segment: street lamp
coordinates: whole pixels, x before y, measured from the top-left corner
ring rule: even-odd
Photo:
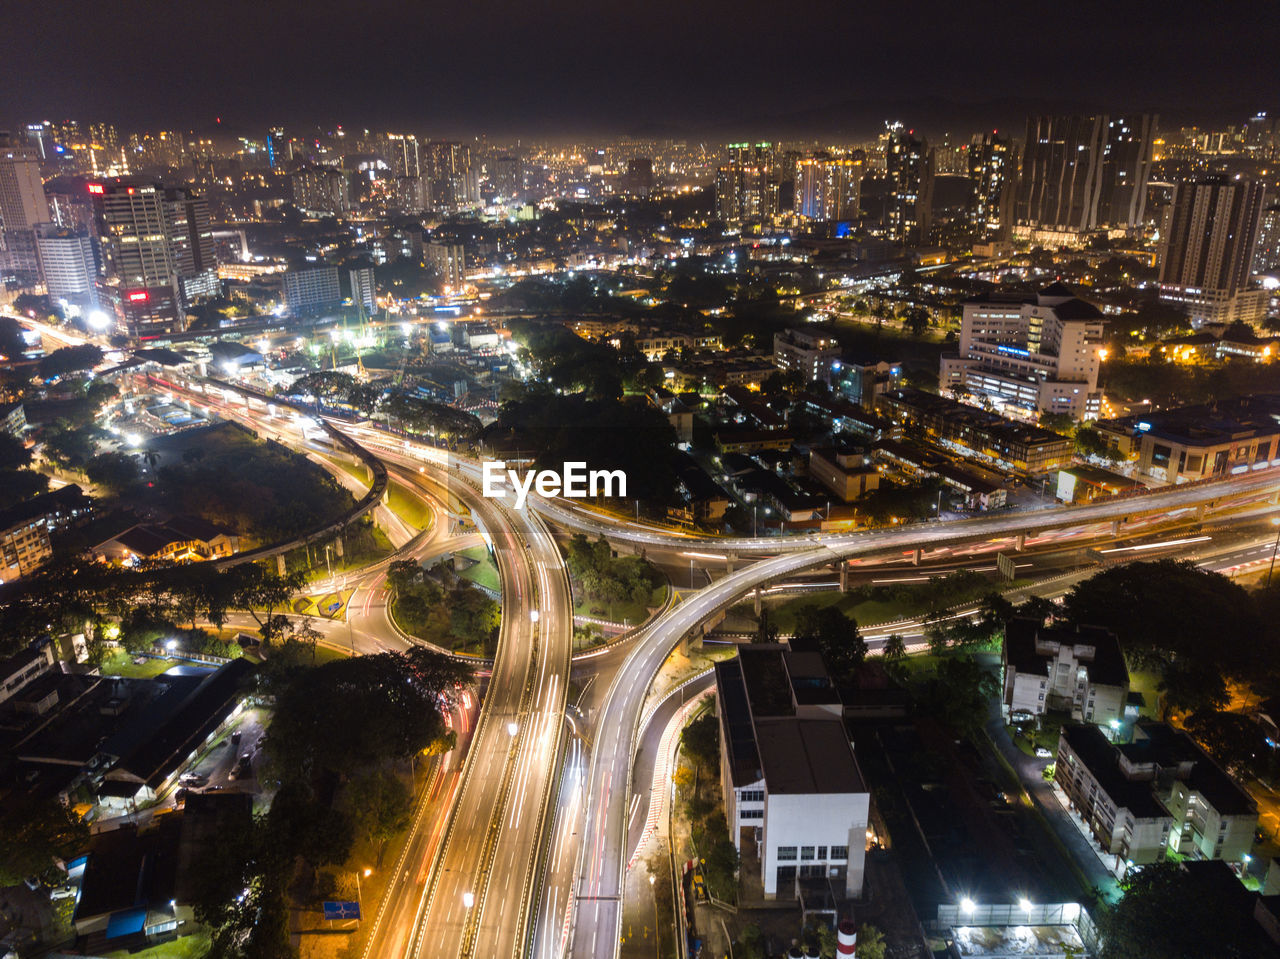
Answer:
[[[474,905],[474,893],[467,891],[463,893],[462,899],[465,909],[471,909]]]
[[[965,895],[960,902],[960,911],[966,915],[972,915],[976,909],[976,905],[972,899]]]
[[[359,870],[355,873],[357,885],[357,900],[362,906],[361,873]],[[363,874],[364,878],[370,877],[372,873],[372,869],[367,867],[363,869]]]
[[[1273,549],[1273,553],[1270,564],[1266,585],[1268,589],[1271,584],[1272,575],[1275,567],[1277,551],[1280,551],[1280,517],[1273,517],[1270,521],[1273,526],[1277,527],[1277,537]]]
[[[514,721],[509,721],[507,725],[507,730],[510,736],[514,738],[517,735],[519,728],[518,724]]]

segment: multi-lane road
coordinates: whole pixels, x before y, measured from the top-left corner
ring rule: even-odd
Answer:
[[[410,480],[419,480],[438,499],[456,497],[465,501],[493,547],[502,577],[503,623],[493,675],[451,810],[418,883],[397,893],[417,903],[379,931],[374,954],[405,957],[468,956],[559,955],[566,940],[572,956],[614,957],[620,932],[632,764],[642,704],[659,667],[674,646],[755,589],[815,567],[920,549],[934,556],[982,543],[989,552],[1042,542],[1093,542],[1113,535],[1113,522],[1151,529],[1170,519],[1191,522],[1201,506],[1264,502],[1280,487],[1280,470],[1236,475],[1211,486],[1184,487],[1078,507],[1006,513],[972,519],[852,533],[745,539],[691,537],[611,519],[532,496],[533,510],[518,511],[475,490],[476,465],[364,428],[346,430]],[[764,557],[712,583],[662,615],[633,638],[582,739],[572,738],[567,776],[559,778],[566,752],[565,712],[573,614],[560,553],[538,514],[559,525],[604,534],[616,542],[669,551]],[[566,804],[582,811],[565,816]]]

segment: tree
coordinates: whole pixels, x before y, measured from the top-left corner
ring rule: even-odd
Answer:
[[[1231,699],[1221,670],[1211,669],[1183,658],[1165,664],[1157,689],[1163,694],[1161,714],[1166,718],[1175,713],[1187,712],[1212,713],[1225,707]]]
[[[952,656],[940,660],[934,675],[926,683],[926,700],[936,712],[939,719],[965,738],[973,738],[979,733],[986,719],[988,703],[999,691],[999,684],[994,675],[970,656]]]
[[[23,469],[30,465],[32,458],[31,452],[20,439],[6,432],[0,432],[0,470],[10,471]]]
[[[686,725],[681,734],[682,745],[686,752],[700,763],[709,767],[718,762],[719,752],[719,725],[716,715],[709,711],[703,713]]]
[[[28,877],[54,878],[57,860],[68,860],[88,848],[89,826],[68,807],[56,801],[23,796],[19,793],[10,793],[0,810],[0,886],[17,885]]]
[[[38,373],[42,378],[49,379],[71,373],[92,369],[102,362],[103,356],[102,350],[93,344],[60,348],[42,358],[38,366]]]
[[[901,634],[893,633],[886,640],[883,647],[883,655],[887,663],[892,664],[897,664],[907,655],[907,651],[904,638]]]
[[[291,625],[285,617],[276,614],[275,610],[284,606],[305,581],[302,571],[280,574],[258,563],[244,563],[232,567],[223,574],[231,577],[230,588],[233,607],[248,612],[257,622],[264,645],[269,647],[273,640],[280,638]]]
[[[796,616],[795,642],[815,644],[837,685],[851,681],[866,656],[867,644],[860,634],[855,620],[847,616],[834,606],[816,606],[808,605],[800,608]]]
[[[1268,756],[1270,749],[1263,727],[1248,716],[1231,712],[1201,712],[1191,715],[1185,725],[1187,731],[1201,743],[1229,772],[1238,777],[1244,777],[1255,769],[1260,760]]]
[[[109,452],[95,456],[86,463],[85,470],[90,481],[118,493],[132,486],[140,477],[140,466],[134,457],[118,452]]]
[[[1098,919],[1103,941],[1100,959],[1183,959],[1194,956],[1212,956],[1216,959],[1238,959],[1269,954],[1270,943],[1264,943],[1250,910],[1237,909],[1222,900],[1221,888],[1212,875],[1188,872],[1179,863],[1165,862],[1145,866],[1124,883],[1124,897],[1110,909],[1101,911]]]
[[[349,786],[349,812],[357,834],[379,847],[379,866],[385,843],[407,827],[411,821],[412,795],[408,786],[390,770],[377,770],[358,778]]]
[[[887,947],[883,934],[877,927],[864,923],[858,931],[856,952],[859,959],[885,959]]]
[[[916,305],[909,308],[903,320],[904,327],[917,337],[922,336],[930,324],[929,312],[925,307]]]

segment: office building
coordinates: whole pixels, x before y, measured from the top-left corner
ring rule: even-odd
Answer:
[[[834,494],[841,502],[850,503],[869,492],[879,488],[880,472],[872,462],[869,450],[865,447],[849,444],[840,444],[833,447],[811,447],[809,457],[809,476]]]
[[[1144,114],[1129,117],[1089,116],[1041,116],[1028,119],[1014,209],[1014,235],[1034,241],[1072,243],[1080,241],[1081,234],[1102,228],[1118,231],[1132,231],[1143,226],[1153,144],[1154,116]]]
[[[870,795],[843,724],[841,699],[818,653],[794,651],[783,645],[745,645],[735,658],[715,664],[717,705],[720,723],[721,780],[730,838],[741,850],[753,845],[760,863],[764,895],[767,899],[795,897],[800,883],[818,881],[841,898],[857,899],[862,895]]]
[[[35,285],[40,279],[35,233],[37,227],[52,220],[40,173],[38,150],[31,146],[10,144],[7,133],[0,136],[0,272],[25,286]]]
[[[463,248],[460,244],[442,243],[428,243],[424,251],[427,265],[434,271],[446,294],[461,292],[465,284],[465,257]]]
[[[914,130],[906,130],[900,122],[887,125],[888,138],[885,149],[885,161],[889,187],[887,210],[887,231],[890,238],[899,243],[912,244],[920,243],[928,235],[931,225],[930,213],[932,202],[933,180],[933,162],[926,141],[914,135]]]
[[[1078,420],[1096,418],[1101,398],[1097,388],[1104,321],[1099,309],[1075,296],[1069,288],[1057,282],[1030,297],[996,294],[964,303],[958,353],[943,355],[940,366],[940,385],[944,390],[981,396],[1001,407],[1009,406],[1024,413],[1065,413]]]
[[[339,276],[337,267],[324,266],[319,267],[287,271],[283,277],[283,289],[286,309],[293,317],[334,307],[341,303]]]
[[[93,241],[86,230],[67,229],[51,224],[43,224],[35,229],[36,241],[44,284],[48,295],[56,300],[63,299],[84,307],[95,307],[98,302],[96,284],[98,270]]]
[[[805,385],[816,380],[830,384],[834,367],[841,355],[841,349],[835,337],[789,328],[774,335],[773,360],[779,370],[798,374]]]
[[[280,169],[287,165],[293,158],[292,143],[286,135],[283,129],[278,127],[269,128],[266,144],[269,168]]]
[[[899,387],[901,383],[902,363],[887,361],[875,361],[861,362],[844,359],[832,362],[831,386],[850,401],[868,410],[873,408],[877,396]]]
[[[974,135],[968,154],[968,175],[972,185],[970,212],[974,228],[988,239],[1007,240],[1011,230],[1013,197],[1017,179],[1017,156],[1010,138],[1000,136],[994,131],[990,134]]]
[[[731,225],[745,225],[758,224],[770,220],[779,210],[779,189],[775,169],[775,155],[771,142],[755,143],[735,143],[728,146],[729,161],[718,167],[715,182],[715,205],[716,217]]]
[[[800,216],[819,221],[843,221],[856,220],[859,212],[859,190],[864,164],[861,160],[850,157],[835,157],[823,154],[797,161],[794,177],[794,211]]]
[[[1116,636],[1108,630],[1092,627],[1047,627],[1034,619],[1016,618],[1006,625],[1002,654],[1003,688],[1003,711],[1005,718],[1038,717],[1051,710],[1069,713],[1073,719],[1108,727],[1123,720],[1129,689],[1129,674]]]
[[[371,315],[377,310],[374,270],[370,268],[350,269],[349,274],[352,302],[360,306],[366,314]]]
[[[1267,298],[1265,291],[1248,289],[1262,211],[1263,183],[1251,179],[1216,176],[1180,183],[1176,188],[1168,230],[1162,238],[1159,273],[1160,298],[1186,310],[1194,326],[1210,323],[1255,322],[1266,316]]]
[[[1055,784],[1092,833],[1101,853],[1113,857],[1113,867],[1120,874],[1129,866],[1163,861],[1171,853],[1182,857],[1242,863],[1252,848],[1259,815],[1252,799],[1189,736],[1162,723],[1142,722],[1135,725],[1133,742],[1115,746],[1093,725],[1063,726],[1058,747]]]

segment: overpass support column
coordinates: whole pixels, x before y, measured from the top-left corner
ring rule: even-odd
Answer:
[[[753,609],[756,616],[760,616],[762,609],[761,589],[757,586],[753,593]]]
[[[922,557],[922,551],[919,547],[912,551],[912,565],[918,566]]]
[[[842,593],[848,592],[849,585],[848,568],[848,563],[842,560],[839,565],[839,588]]]
[[[1114,537],[1118,536],[1122,522],[1120,519],[1112,520],[1111,529],[1111,536]]]
[[[1196,520],[1201,523],[1205,518],[1207,510],[1206,504],[1202,503],[1196,508]]]
[[[279,553],[276,557],[277,563],[277,572],[279,576],[284,576],[286,572],[285,561],[285,557],[283,553]]]
[[[1015,535],[1015,550],[1020,552],[1025,549],[1026,536],[1025,532],[1021,532]]]
[[[726,575],[731,575],[734,571],[736,556],[733,554],[726,554]]]

